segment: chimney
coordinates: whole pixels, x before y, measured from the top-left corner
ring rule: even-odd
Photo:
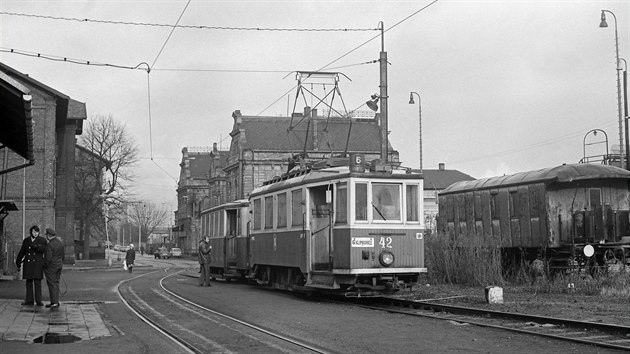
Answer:
[[[240,111],[241,110],[235,110],[232,115],[232,116],[234,120],[234,124],[236,125],[240,125],[242,122],[242,115]]]
[[[311,111],[311,107],[307,106],[305,106],[304,109],[304,117],[308,117],[310,115]]]
[[[212,152],[214,153],[217,153],[218,151],[217,147],[217,143],[215,143],[217,142],[213,143],[213,148]]]
[[[315,108],[311,110],[312,118],[317,118],[317,116],[318,112],[316,108]]]
[[[438,166],[440,171],[444,171],[445,169],[445,163],[439,163]]]

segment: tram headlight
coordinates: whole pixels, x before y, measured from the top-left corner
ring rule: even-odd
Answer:
[[[380,262],[382,266],[387,267],[391,266],[394,262],[394,254],[388,251],[384,251],[380,253],[379,258],[379,262]]]

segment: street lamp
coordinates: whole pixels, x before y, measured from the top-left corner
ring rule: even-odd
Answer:
[[[616,17],[612,11],[606,10],[601,10],[601,21],[599,27],[604,28],[608,27],[605,12],[609,13],[613,16],[615,23],[615,35],[616,57],[617,85],[618,116],[619,124],[619,134],[620,156],[620,167],[622,168],[625,166],[624,161],[623,124],[622,106],[620,74],[620,67],[618,35],[617,26],[617,21]]]
[[[419,94],[415,92],[411,91],[413,92],[410,92],[410,97],[409,104],[413,104],[415,103],[413,97],[414,93],[416,95],[418,99],[419,115],[419,168],[421,173],[422,173],[423,167],[422,158],[423,160],[422,145],[422,129],[421,108],[421,98]]]
[[[629,118],[628,113],[627,90],[627,61],[623,58],[619,59],[624,62],[623,75],[623,91],[624,113],[625,126],[626,160],[626,169],[630,171],[630,142],[628,120]]]

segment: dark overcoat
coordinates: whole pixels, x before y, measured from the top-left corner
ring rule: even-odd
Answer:
[[[20,250],[16,259],[16,264],[18,268],[23,267],[23,279],[43,279],[44,257],[47,245],[47,241],[44,237],[38,236],[32,241],[31,236],[24,239]]]
[[[132,248],[131,248],[127,250],[125,260],[127,265],[133,265],[135,260],[135,250]]]
[[[63,244],[59,239],[55,237],[49,241],[45,254],[45,268],[51,270],[55,270],[62,269],[65,256],[65,252]]]

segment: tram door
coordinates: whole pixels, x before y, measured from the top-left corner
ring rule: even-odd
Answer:
[[[310,228],[311,234],[312,270],[331,270],[332,266],[331,261],[332,250],[331,243],[331,226],[332,216],[331,203],[327,202],[326,194],[327,190],[327,186],[309,188],[310,198],[310,204],[309,208],[311,213],[311,221]]]
[[[231,266],[235,266],[237,262],[236,247],[236,238],[238,231],[238,209],[230,209],[226,210],[226,226],[226,234],[225,232],[226,241],[224,244],[226,248],[224,253],[226,254],[224,267],[226,270]]]

